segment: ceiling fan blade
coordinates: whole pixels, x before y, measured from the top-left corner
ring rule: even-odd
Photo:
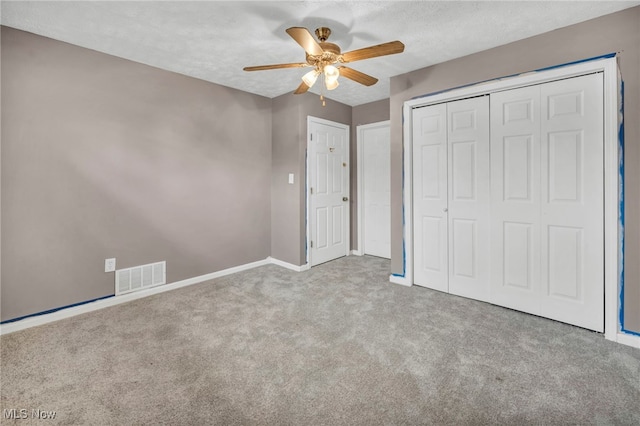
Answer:
[[[347,52],[342,54],[342,62],[346,63],[376,57],[400,53],[404,51],[404,44],[399,41],[394,41]]]
[[[350,79],[366,86],[371,86],[377,83],[378,79],[369,75],[345,66],[338,67],[341,76]]]
[[[269,70],[273,69],[292,68],[299,68],[311,66],[307,63],[286,63],[284,64],[278,64],[268,65],[256,66],[244,67],[243,70],[246,71],[250,71]]]
[[[309,87],[304,81],[298,86],[299,87],[295,90],[294,94],[302,94],[308,91]]]
[[[292,27],[285,30],[306,52],[310,55],[318,56],[323,54],[323,50],[310,32],[306,28],[302,27]]]

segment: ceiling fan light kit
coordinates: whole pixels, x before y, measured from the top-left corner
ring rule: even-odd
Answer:
[[[404,52],[404,44],[399,41],[394,41],[347,52],[343,54],[339,46],[326,41],[332,32],[329,28],[321,27],[316,29],[315,33],[319,41],[316,41],[308,29],[301,27],[291,27],[285,31],[306,51],[306,62],[268,65],[245,67],[244,71],[253,71],[288,68],[313,67],[313,69],[302,76],[302,82],[293,94],[300,94],[304,93],[315,84],[320,75],[324,81],[324,88],[328,90],[335,90],[339,85],[338,78],[342,76],[369,87],[377,82],[376,78],[340,64]],[[321,93],[321,98],[324,107],[324,100]]]
[[[312,87],[315,83],[317,79],[320,74],[320,70],[315,69],[311,71],[310,71],[303,76],[302,80],[308,87]]]

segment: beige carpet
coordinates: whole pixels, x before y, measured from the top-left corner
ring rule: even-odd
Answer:
[[[1,337],[1,409],[28,409],[28,420],[15,420],[17,424],[125,425],[130,424],[308,425],[433,424],[640,424],[640,350],[606,341],[600,334],[514,311],[421,288],[392,285],[388,281],[389,262],[383,259],[349,256],[302,273],[267,266]],[[56,411],[55,420],[33,421],[31,410]]]

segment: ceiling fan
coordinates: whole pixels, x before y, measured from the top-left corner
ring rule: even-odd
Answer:
[[[339,86],[338,77],[342,76],[366,86],[374,85],[379,79],[345,66],[341,64],[377,57],[404,52],[404,44],[399,41],[394,41],[372,46],[343,53],[338,45],[326,41],[331,33],[331,29],[324,27],[316,28],[315,33],[319,41],[315,40],[309,30],[303,27],[291,27],[285,31],[306,51],[306,62],[244,67],[244,71],[254,71],[287,68],[293,68],[314,67],[302,77],[302,82],[293,94],[303,94],[315,83],[320,75],[324,81],[324,86],[328,90],[332,90]]]

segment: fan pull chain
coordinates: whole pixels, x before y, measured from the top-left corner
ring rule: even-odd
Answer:
[[[322,81],[320,97],[321,102],[323,107],[325,106],[324,96],[323,95],[325,83],[324,85],[324,73],[321,74],[322,78]]]

